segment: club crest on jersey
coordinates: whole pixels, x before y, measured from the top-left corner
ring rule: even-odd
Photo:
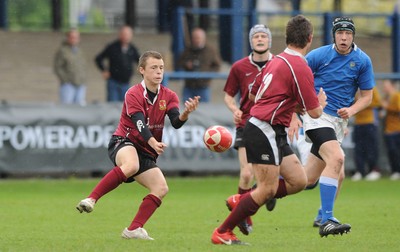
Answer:
[[[351,61],[349,64],[350,68],[356,67],[354,66],[356,65],[354,61]]]
[[[159,103],[159,109],[162,110],[166,110],[166,106],[167,108],[166,104],[166,100],[160,100]]]

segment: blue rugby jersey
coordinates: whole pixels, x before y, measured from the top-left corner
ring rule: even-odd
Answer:
[[[371,90],[375,85],[374,74],[371,60],[368,55],[355,45],[352,51],[346,55],[342,55],[337,52],[334,47],[334,44],[323,46],[309,52],[306,56],[307,61],[314,75],[314,79],[315,89],[318,94],[320,87],[323,88],[327,96],[328,105],[324,108],[324,112],[333,116],[337,116],[337,110],[344,107],[348,107],[352,105],[354,101],[355,94],[358,88],[362,90]]]

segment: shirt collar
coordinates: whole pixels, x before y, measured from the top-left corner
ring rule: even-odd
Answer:
[[[292,49],[288,48],[287,48],[283,51],[286,53],[294,56],[298,56],[302,58],[302,59],[306,61],[305,56],[300,53]]]
[[[154,104],[157,99],[161,86],[161,85],[158,86],[157,93],[152,102],[151,100],[150,100],[148,95],[146,86],[144,81],[143,79],[141,83],[140,83],[144,90],[143,93],[144,98],[148,101],[147,102],[151,104],[152,105]]]

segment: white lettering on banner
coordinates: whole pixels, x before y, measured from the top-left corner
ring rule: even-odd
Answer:
[[[163,142],[166,143],[169,147],[192,148],[204,147],[203,140],[202,140],[205,129],[203,126],[184,126],[177,130],[172,127],[165,127],[163,133]]]
[[[104,126],[98,125],[93,125],[73,127],[68,125],[50,125],[46,126],[34,125],[36,126],[22,125],[10,126],[0,125],[0,150],[5,144],[9,144],[13,148],[17,150],[34,149],[75,149],[80,147],[87,148],[98,148],[107,147],[111,134],[115,131],[115,126],[111,125]],[[205,148],[203,141],[203,136],[205,131],[205,127],[201,125],[186,125],[177,130],[172,127],[165,127],[163,133],[163,140],[169,147],[174,148],[192,149],[201,148]],[[229,128],[234,137],[234,128]]]
[[[76,128],[66,125],[38,126],[29,126],[17,125],[13,127],[4,125],[0,127],[0,148],[4,147],[5,143],[9,143],[11,147],[17,150],[22,150],[30,148],[33,149],[73,149],[81,146],[85,148],[94,148],[107,147],[111,134],[115,131],[115,126],[111,125],[103,126],[98,125],[80,126]]]

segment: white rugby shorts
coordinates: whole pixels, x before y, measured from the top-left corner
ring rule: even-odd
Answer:
[[[304,115],[303,122],[303,126],[305,131],[315,129],[327,127],[331,128],[335,131],[337,139],[341,145],[344,138],[348,123],[348,119],[344,119],[337,117],[324,113],[319,118],[315,119],[311,118],[307,113]],[[307,143],[312,141],[307,137],[307,133],[306,135],[306,139]]]

